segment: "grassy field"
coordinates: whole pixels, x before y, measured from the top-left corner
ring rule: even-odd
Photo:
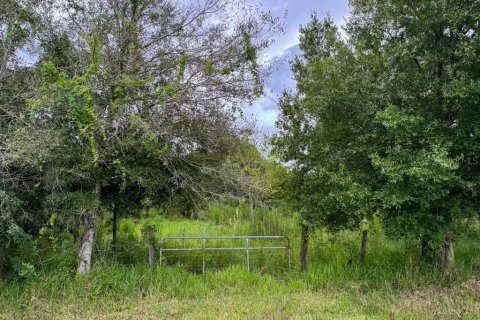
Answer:
[[[420,264],[417,244],[387,239],[381,230],[371,227],[366,265],[346,262],[358,256],[360,236],[357,232],[342,232],[335,235],[319,230],[313,236],[310,245],[309,268],[305,275],[298,272],[299,231],[296,218],[275,210],[258,210],[255,217],[250,217],[248,209],[216,206],[209,209],[200,219],[168,218],[155,212],[145,213],[141,219],[123,219],[119,225],[119,244],[116,252],[112,252],[110,230],[106,221],[100,229],[94,269],[89,275],[78,277],[74,275],[74,259],[57,248],[55,255],[39,254],[35,272],[28,277],[20,277],[0,283],[0,319],[480,319],[480,243],[476,226],[464,231],[456,242],[456,265],[444,274],[439,274],[435,267]],[[293,271],[288,271],[285,252],[252,255],[252,273],[245,270],[245,252],[207,256],[207,272],[204,276],[198,272],[201,265],[200,257],[191,255],[168,255],[164,266],[147,267],[147,246],[142,231],[146,225],[155,226],[158,238],[173,235],[288,235],[293,241]],[[175,246],[187,245],[178,241]],[[64,249],[71,251],[67,244]]]
[[[208,273],[204,276],[192,274],[180,268],[150,268],[139,266],[112,266],[108,268],[97,267],[92,274],[86,277],[61,279],[57,276],[45,277],[40,281],[22,288],[4,287],[0,301],[1,319],[480,319],[480,281],[471,280],[450,286],[429,285],[410,289],[389,289],[387,284],[382,288],[372,288],[353,282],[338,286],[313,289],[308,276],[292,275],[282,280],[253,272],[249,273],[237,266],[221,271]]]

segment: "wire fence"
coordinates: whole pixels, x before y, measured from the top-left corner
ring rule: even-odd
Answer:
[[[266,266],[266,256],[271,263],[273,257],[284,262],[275,261],[275,265],[281,268],[287,266],[291,271],[291,246],[289,238],[284,236],[205,236],[203,237],[169,237],[163,238],[160,242],[159,254],[160,264],[164,264],[174,260],[177,263],[186,257],[191,264],[192,260],[197,266],[200,265],[202,273],[205,273],[207,265],[217,267],[219,263],[225,265],[225,264],[238,263],[243,260],[249,272],[254,266],[262,267],[262,261]],[[283,251],[282,255],[274,251]],[[182,246],[177,245],[181,240]]]
[[[251,248],[247,251],[244,237],[250,234],[264,235],[279,234],[290,234],[288,228],[281,228],[277,225],[268,221],[267,217],[264,221],[257,217],[257,222],[227,221],[222,224],[209,221],[155,218],[145,219],[155,223],[155,260],[158,265],[167,266],[180,266],[192,272],[197,273],[214,270],[219,270],[232,266],[241,266],[251,270],[272,274],[283,274],[291,268],[291,248],[277,238],[271,239],[267,237],[251,240],[251,246],[264,248]],[[117,242],[113,244],[112,230],[108,224],[103,224],[98,228],[93,254],[93,264],[107,266],[112,264],[129,265],[149,265],[149,242],[142,230],[144,222],[131,219],[125,219],[118,222]],[[71,235],[61,233],[54,236],[39,237],[27,245],[31,248],[27,250],[21,246],[17,248],[9,247],[9,255],[19,261],[27,261],[32,263],[39,272],[62,269],[74,272],[78,261],[77,255],[79,239]],[[182,249],[182,250],[164,251],[160,260],[160,239],[176,236],[180,236],[185,238],[173,240],[165,244],[165,249]],[[202,246],[201,240],[187,240],[188,237],[204,237],[205,234],[216,238],[207,239],[205,251],[199,250]],[[211,250],[211,248],[239,248],[236,250]],[[283,247],[279,249],[265,249],[269,247]],[[247,265],[247,252],[249,261]]]

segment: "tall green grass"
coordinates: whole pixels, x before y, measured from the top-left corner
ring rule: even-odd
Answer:
[[[381,228],[377,225],[370,228],[365,266],[359,265],[360,232],[342,231],[336,234],[331,234],[324,230],[317,230],[311,237],[309,245],[308,272],[304,277],[309,288],[323,288],[352,285],[374,287],[408,288],[437,283],[446,284],[463,281],[480,273],[480,229],[478,225],[472,225],[464,228],[455,241],[456,266],[444,274],[440,274],[435,266],[421,264],[419,243],[388,239]],[[280,235],[287,236],[291,241],[292,274],[296,277],[299,269],[298,260],[300,241],[300,230],[297,216],[281,208],[258,208],[252,213],[249,206],[244,203],[237,206],[215,204],[200,213],[196,219],[173,216],[153,210],[146,212],[138,219],[128,218],[119,220],[118,243],[117,250],[111,251],[111,232],[109,224],[105,223],[100,230],[96,255],[96,263],[107,267],[112,261],[125,266],[146,264],[148,256],[148,245],[142,234],[145,225],[153,226],[156,231],[157,244],[163,237],[182,236]],[[282,278],[289,277],[286,251],[250,251],[252,270]],[[212,271],[234,266],[246,267],[245,251],[205,252],[207,270]],[[201,273],[203,252],[164,252],[164,265],[181,267],[195,273]],[[239,240],[207,240],[207,247],[244,247],[246,242]],[[172,248],[201,247],[201,241],[177,240],[164,243],[165,247]],[[252,245],[276,246],[284,243],[264,240],[253,240]]]
[[[97,252],[97,259],[113,260],[126,265],[130,264],[145,263],[148,256],[148,249],[142,231],[146,225],[153,227],[156,231],[157,244],[163,237],[182,236],[228,236],[251,235],[295,235],[298,231],[297,218],[278,209],[259,208],[252,214],[246,203],[236,207],[216,204],[200,213],[198,219],[191,219],[163,214],[151,210],[138,219],[120,219],[118,226],[118,242],[116,250],[111,250],[111,228],[108,223],[104,223],[99,233]],[[201,272],[202,256],[205,255],[207,268],[216,269],[246,263],[245,251],[222,251],[216,252],[208,251],[204,253],[196,251],[193,252],[165,252],[163,262],[168,265],[181,265],[193,272]],[[255,251],[251,250],[250,255],[252,269],[265,272],[276,273],[284,273],[288,268],[287,251]],[[206,242],[206,247],[245,247],[245,240],[229,240],[211,239]],[[172,240],[164,243],[166,248],[175,248],[201,247],[203,243],[199,240]],[[251,240],[251,246],[284,246],[287,242],[275,240]]]
[[[453,286],[449,289],[439,289],[435,286],[428,286],[430,276],[424,273],[411,275],[408,279],[397,278],[403,286],[396,286],[389,282],[375,284],[375,276],[387,281],[393,280],[384,274],[374,275],[379,269],[368,270],[357,265],[345,269],[335,265],[328,265],[321,268],[311,268],[306,274],[290,273],[280,278],[256,272],[248,272],[241,266],[235,266],[220,270],[209,271],[204,275],[196,275],[182,267],[149,267],[143,264],[129,266],[116,263],[105,265],[97,264],[89,275],[75,276],[58,273],[43,274],[36,282],[12,282],[0,285],[0,319],[23,318],[33,319],[42,318],[89,318],[111,318],[104,315],[120,313],[119,319],[141,318],[144,311],[152,309],[162,316],[152,316],[147,318],[204,319],[218,319],[226,317],[246,318],[285,319],[299,318],[312,319],[330,318],[335,319],[411,319],[476,319],[480,314],[480,298],[475,281],[466,286]],[[192,313],[188,318],[177,312],[187,309]],[[273,310],[283,310],[277,317]],[[245,307],[249,310],[246,314],[240,311]],[[173,314],[164,314],[171,307]],[[155,310],[155,305],[160,305],[161,309]]]
[[[312,235],[309,247],[308,271],[302,275],[299,271],[298,260],[300,242],[298,217],[280,209],[257,208],[253,215],[246,203],[236,207],[221,205],[213,205],[200,214],[196,219],[183,218],[152,210],[145,212],[141,218],[124,218],[119,221],[118,246],[114,251],[111,245],[111,225],[105,219],[99,230],[94,259],[94,269],[89,275],[79,277],[75,275],[75,265],[70,254],[63,258],[54,254],[69,251],[74,252],[73,242],[67,237],[49,253],[48,247],[39,248],[42,264],[37,264],[37,277],[27,279],[17,278],[0,283],[0,309],[7,308],[23,312],[32,312],[32,302],[64,301],[68,305],[84,304],[101,307],[106,304],[130,303],[145,296],[160,295],[168,299],[194,299],[219,296],[226,294],[243,295],[247,292],[267,295],[271,293],[288,295],[327,290],[353,294],[375,291],[397,294],[406,290],[415,290],[440,285],[453,288],[480,275],[480,239],[478,226],[472,225],[458,236],[455,243],[456,263],[447,273],[440,274],[436,268],[420,263],[418,244],[388,239],[379,227],[370,230],[366,264],[361,266],[358,261],[360,242],[360,232],[343,231],[335,235],[319,229]],[[147,225],[155,228],[157,243],[162,237],[175,236],[277,235],[283,235],[291,238],[293,271],[288,272],[286,252],[251,252],[252,272],[246,272],[245,252],[209,253],[207,257],[207,273],[200,276],[202,254],[183,253],[165,253],[164,265],[148,267],[148,245],[143,231]],[[201,242],[172,241],[165,245],[171,247],[201,246]],[[244,246],[243,242],[227,241],[222,243],[212,240],[208,246]]]

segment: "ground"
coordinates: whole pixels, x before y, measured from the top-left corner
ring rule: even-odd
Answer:
[[[360,240],[360,232],[348,231],[332,234],[318,229],[310,238],[308,268],[307,273],[300,273],[298,264],[300,233],[296,217],[284,216],[274,211],[258,212],[255,221],[249,220],[248,207],[243,212],[227,208],[210,209],[205,220],[194,220],[183,218],[169,219],[156,215],[139,219],[121,219],[119,226],[119,237],[116,249],[112,249],[109,222],[105,222],[99,230],[92,273],[82,276],[75,275],[76,258],[75,243],[71,237],[62,236],[35,242],[35,265],[21,265],[16,276],[0,281],[0,319],[196,319],[396,319],[400,320],[413,319],[480,319],[480,227],[471,225],[455,239],[455,264],[443,274],[434,265],[422,264],[417,243],[387,238],[380,228],[371,227],[366,262],[363,266],[357,260]],[[190,253],[181,256],[169,255],[162,265],[148,266],[148,244],[142,235],[145,223],[156,227],[159,239],[166,236],[233,235],[287,235],[292,241],[292,271],[288,270],[285,252],[251,252],[252,272],[246,272],[244,251],[207,256],[207,274],[201,275],[201,256]],[[180,242],[175,246],[188,245]]]
[[[0,305],[3,311],[0,315],[0,319],[276,319],[408,319],[480,319],[480,281],[473,280],[450,287],[436,286],[405,290],[367,289],[360,285],[334,289],[322,289],[316,290],[306,289],[306,284],[299,278],[284,281],[261,275],[245,275],[242,271],[235,269],[213,273],[206,275],[191,275],[185,279],[177,278],[177,291],[165,292],[160,285],[134,291],[129,296],[102,294],[106,287],[97,287],[97,278],[80,280],[77,293],[72,282],[62,294],[49,296],[34,289],[29,292],[29,298],[19,302],[23,305]],[[181,286],[196,287],[201,284],[210,290],[182,291]],[[228,279],[237,273],[242,280]],[[91,290],[82,296],[81,292],[87,289]]]

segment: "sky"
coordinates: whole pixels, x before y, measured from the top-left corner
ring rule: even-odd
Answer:
[[[244,110],[246,115],[252,118],[256,119],[258,130],[260,134],[271,134],[275,132],[275,121],[278,114],[278,98],[284,89],[295,88],[295,83],[293,80],[288,61],[300,52],[298,45],[299,41],[299,27],[308,23],[312,12],[316,11],[319,16],[323,17],[329,14],[337,24],[343,24],[349,12],[348,4],[348,0],[252,0],[252,2],[261,3],[263,10],[270,10],[273,15],[282,17],[287,10],[285,34],[278,36],[275,40],[274,44],[265,51],[264,55],[268,59],[280,58],[281,63],[276,68],[266,82],[265,95],[253,103],[253,106]]]

